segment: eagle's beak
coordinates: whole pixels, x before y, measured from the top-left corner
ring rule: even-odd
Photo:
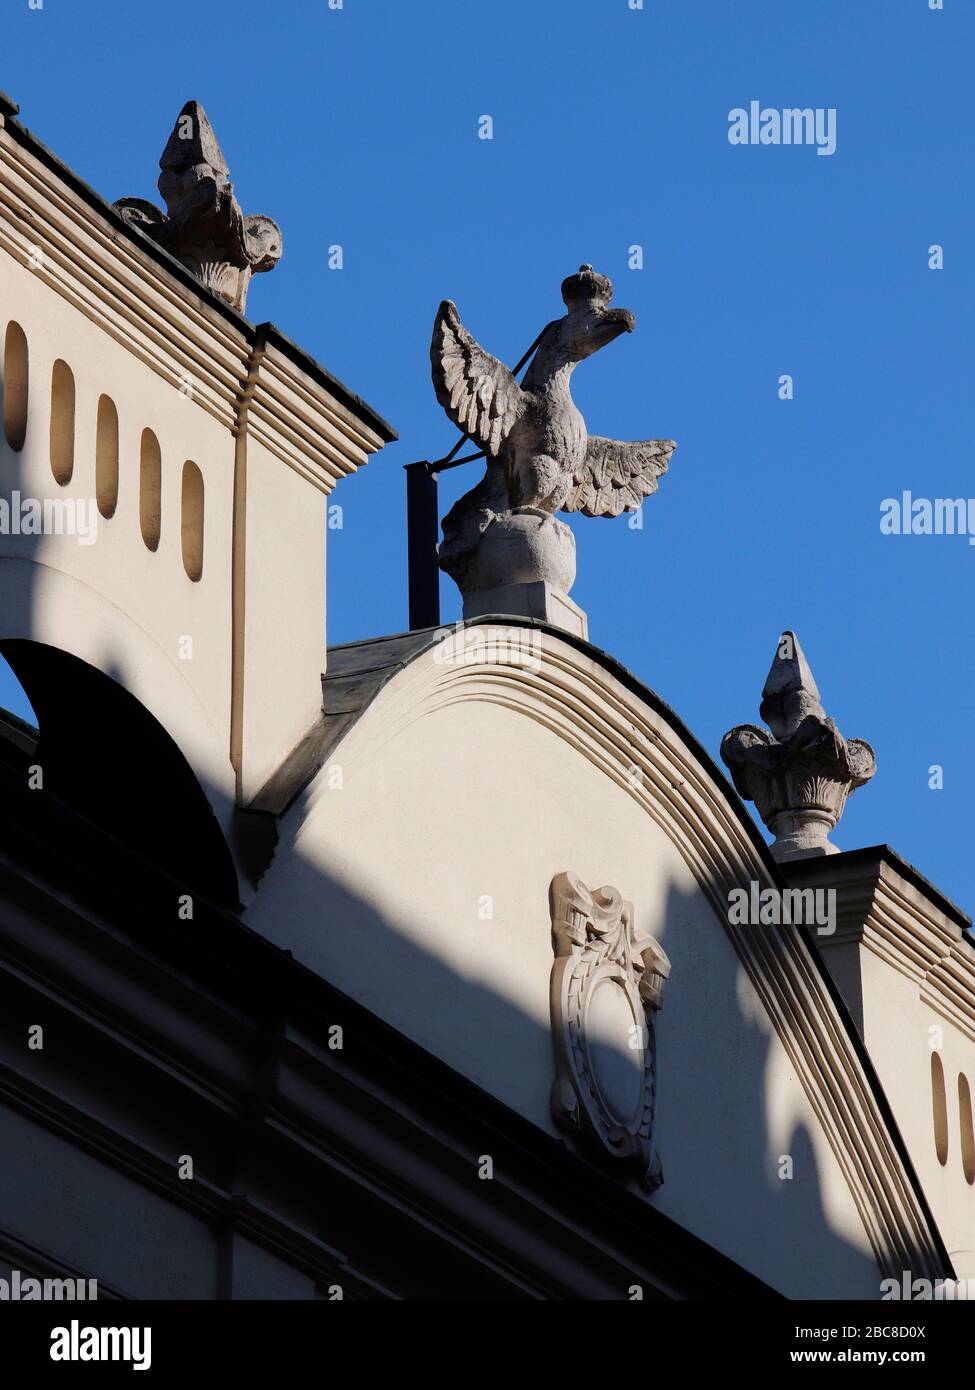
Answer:
[[[605,319],[607,322],[619,324],[621,331],[631,332],[635,330],[636,320],[635,316],[631,311],[621,308],[605,310]]]
[[[632,332],[636,323],[635,315],[628,310],[620,308],[602,310],[599,314],[595,330],[598,346],[605,346],[624,332]]]
[[[611,309],[599,306],[586,306],[571,312],[559,323],[564,325],[567,360],[580,361],[605,347],[625,332],[632,332],[636,322],[635,315],[627,309]]]

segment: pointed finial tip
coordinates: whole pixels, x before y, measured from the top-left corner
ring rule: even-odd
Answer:
[[[816,683],[796,633],[791,630],[784,630],[780,636],[763,691],[764,698],[802,690],[819,699],[819,693]]]
[[[194,98],[184,103],[160,159],[160,169],[183,169],[196,165],[206,165],[229,178],[229,169],[212,126],[201,103]]]
[[[809,713],[825,719],[819,690],[796,634],[791,630],[786,630],[781,635],[762,693],[760,715],[777,738],[787,737]]]

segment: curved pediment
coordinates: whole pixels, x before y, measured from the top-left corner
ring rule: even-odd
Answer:
[[[659,1029],[658,1133],[665,1183],[650,1201],[739,1259],[741,1214],[728,1209],[737,1185],[741,1207],[775,1207],[789,1244],[801,1249],[803,1207],[772,1170],[783,1155],[819,1173],[824,1224],[872,1255],[882,1276],[911,1270],[935,1279],[948,1268],[947,1258],[867,1057],[804,930],[738,921],[728,895],[784,890],[780,873],[730,784],[672,711],[619,665],[582,641],[534,623],[484,618],[471,623],[330,650],[323,723],[274,791],[292,802],[281,822],[281,844],[250,922],[456,1068],[540,1124],[553,1128],[548,993],[552,959],[549,888],[560,873],[632,903],[633,940],[654,940],[673,963]],[[680,1195],[692,1168],[695,1193],[709,1180],[727,1191],[705,1217]],[[739,1119],[717,1113],[737,1103]],[[776,1283],[772,1267],[754,1271]],[[490,1050],[477,1040],[490,1028]]]

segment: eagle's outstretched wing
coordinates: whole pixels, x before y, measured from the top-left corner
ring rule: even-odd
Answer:
[[[464,327],[453,301],[443,301],[437,313],[431,345],[432,376],[437,399],[453,422],[493,458],[527,404],[526,396],[507,367],[480,346]]]
[[[666,471],[676,443],[668,440],[619,441],[589,435],[586,456],[574,474],[566,502],[561,509],[568,512],[580,511],[589,516],[618,516],[621,512],[637,509],[644,497],[657,490],[657,480]]]

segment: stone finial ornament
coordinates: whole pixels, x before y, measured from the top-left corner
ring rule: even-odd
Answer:
[[[199,102],[189,101],[182,109],[160,159],[159,190],[167,206],[166,214],[149,201],[126,197],[115,203],[127,222],[140,228],[190,269],[199,279],[239,312],[244,312],[251,275],[273,269],[282,254],[282,237],[276,222],[263,215],[244,216],[235,198],[227,164],[205,112]]]
[[[570,378],[577,364],[635,327],[635,315],[623,308],[610,308],[612,282],[585,264],[561,285],[566,315],[545,327],[521,386],[503,363],[482,348],[464,327],[454,303],[444,300],[437,313],[431,346],[432,376],[437,398],[452,421],[487,453],[487,468],[481,483],[459,500],[444,519],[438,563],[462,589],[465,618],[482,613],[521,613],[570,625],[566,613],[582,614],[566,596],[575,578],[575,543],[571,528],[554,517],[557,510],[612,517],[637,508],[655,490],[676,446],[672,440],[618,441],[591,435],[569,392]]]
[[[845,740],[823,708],[817,686],[795,633],[784,631],[764,687],[760,714],[772,733],[752,725],[738,726],[724,735],[719,754],[730,770],[737,790],[743,798],[754,801],[765,825],[776,838],[770,850],[777,862],[838,853],[827,837],[839,820],[849,794],[872,778],[877,768],[872,746],[860,739]]]

